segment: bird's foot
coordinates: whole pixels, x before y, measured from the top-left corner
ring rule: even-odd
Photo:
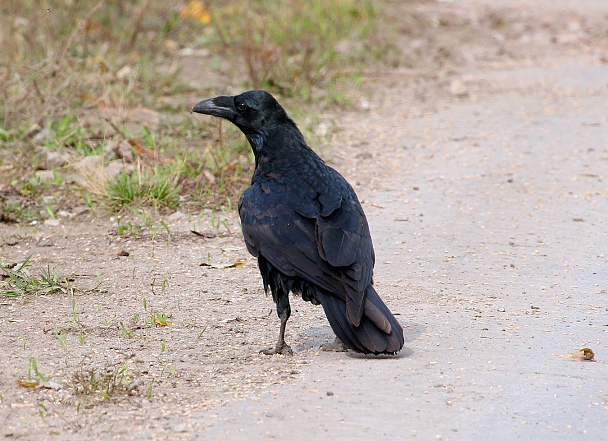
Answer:
[[[266,355],[273,355],[277,354],[286,355],[293,355],[293,352],[290,346],[284,342],[282,343],[278,343],[273,347],[267,349],[263,349],[259,352]]]
[[[346,352],[348,349],[341,340],[337,337],[335,337],[334,341],[331,343],[326,343],[322,345],[320,347],[322,351],[341,352]]]

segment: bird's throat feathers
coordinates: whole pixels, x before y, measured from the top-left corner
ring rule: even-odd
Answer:
[[[245,134],[247,139],[251,146],[253,151],[257,160],[258,153],[260,153],[264,150],[264,146],[268,137],[266,131],[262,130],[258,130],[260,131],[255,131]]]
[[[255,159],[256,170],[264,164],[269,164],[276,161],[285,162],[298,162],[303,157],[311,154],[317,156],[306,143],[303,136],[295,124],[291,121],[271,128],[266,127],[255,130],[250,130],[244,131],[246,137],[251,146]]]

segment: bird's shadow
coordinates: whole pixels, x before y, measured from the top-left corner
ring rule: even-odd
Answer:
[[[298,342],[295,346],[297,351],[318,350],[324,344],[332,342],[336,336],[329,325],[323,325],[325,326],[311,327],[303,331],[298,334]],[[385,354],[376,355],[370,354],[361,354],[353,351],[349,351],[345,354],[350,358],[361,359],[376,359],[380,360],[387,359],[398,359],[410,357],[414,354],[414,351],[408,347],[404,346],[402,350],[395,355]],[[422,324],[410,322],[400,322],[403,328],[405,342],[408,343],[416,340],[419,336],[425,332],[426,326]]]

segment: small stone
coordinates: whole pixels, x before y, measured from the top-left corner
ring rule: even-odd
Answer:
[[[51,218],[52,219],[47,219],[44,221],[44,225],[49,226],[56,227],[60,225],[60,220]]]
[[[105,158],[109,160],[113,160],[116,159],[117,155],[116,150],[117,145],[115,141],[111,140],[108,140],[104,146],[103,150]]]
[[[203,174],[207,180],[208,180],[210,184],[214,184],[216,179],[215,178],[208,170],[204,170],[203,173]]]
[[[457,97],[463,97],[467,95],[468,95],[468,90],[466,86],[463,81],[459,79],[455,79],[450,83],[449,90],[450,94]]]
[[[172,222],[178,221],[179,220],[186,216],[183,212],[179,211],[177,211],[172,214],[168,216],[168,220]]]
[[[87,156],[83,158],[78,162],[77,167],[81,169],[87,169],[100,168],[103,163],[103,155],[90,155],[92,156]]]
[[[82,205],[84,206],[79,206],[73,209],[72,212],[72,216],[75,217],[79,216],[89,211],[89,208],[90,207]]]
[[[44,159],[41,161],[40,168],[47,170],[55,168],[62,167],[70,162],[70,157],[68,153],[63,152],[44,149]]]
[[[323,122],[319,124],[318,124],[315,129],[314,131],[317,136],[321,137],[325,137],[328,133],[330,131],[330,127],[329,124]]]
[[[123,79],[128,77],[131,76],[132,72],[133,72],[133,68],[127,65],[124,65],[116,74],[116,75],[119,79]]]
[[[114,177],[120,173],[121,172],[125,171],[125,165],[122,160],[115,160],[110,162],[109,162],[107,166],[104,168],[104,173],[106,177],[110,178]]]
[[[144,125],[150,127],[155,127],[159,125],[161,121],[161,114],[154,110],[146,108],[136,108],[128,111],[128,118],[131,122]]]
[[[107,160],[111,161],[118,159],[122,159],[127,162],[133,162],[134,158],[131,144],[125,140],[121,140],[117,142],[113,140],[108,140],[104,147],[104,154]]]
[[[212,53],[209,50],[205,49],[195,49],[188,47],[187,47],[178,51],[178,56],[183,57],[198,57],[202,58],[207,57]]]
[[[129,142],[122,140],[118,143],[118,145],[116,151],[119,157],[125,161],[129,162],[133,162],[134,161],[133,150],[132,146]]]
[[[188,429],[185,424],[176,424],[173,428],[173,432],[178,433],[183,433],[188,432]]]
[[[578,44],[581,39],[581,35],[578,33],[563,33],[561,34],[555,35],[552,37],[552,41],[557,44],[562,45],[573,45]]]
[[[55,136],[53,132],[45,128],[36,133],[31,140],[35,143],[39,143],[43,142],[51,136]]]
[[[35,180],[36,180],[42,183],[50,183],[54,182],[54,172],[51,170],[39,170],[35,172]]]

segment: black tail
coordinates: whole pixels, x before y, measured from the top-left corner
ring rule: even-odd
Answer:
[[[346,313],[346,306],[343,300],[324,290],[317,288],[317,293],[325,312],[327,318],[334,332],[347,347],[357,352],[379,354],[393,354],[402,349],[404,342],[403,329],[378,295],[371,284],[366,290],[367,300],[365,310],[359,326],[355,326],[348,321]]]

